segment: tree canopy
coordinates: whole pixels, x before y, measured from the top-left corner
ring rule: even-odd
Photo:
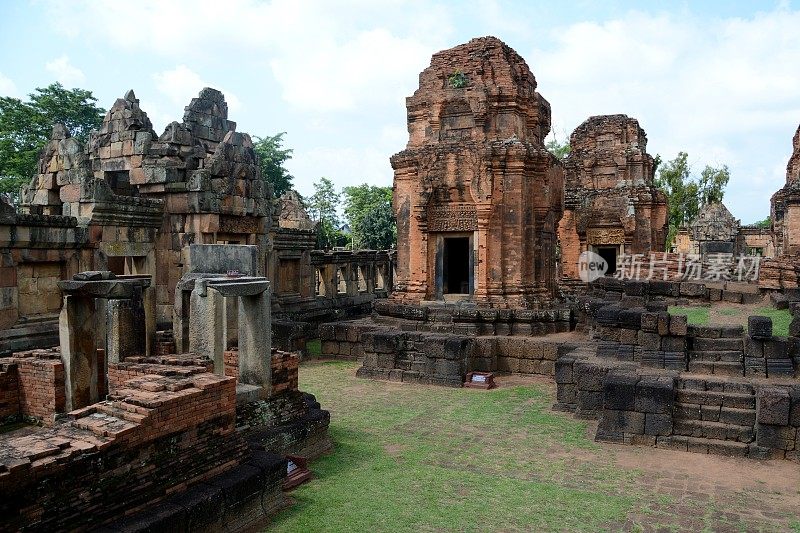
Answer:
[[[283,147],[283,138],[286,132],[281,132],[275,135],[264,137],[254,137],[254,151],[259,155],[262,177],[267,183],[271,184],[275,197],[279,197],[292,188],[294,178],[285,167],[285,162],[292,157],[293,149]]]
[[[328,249],[333,247],[346,245],[349,239],[340,229],[340,221],[337,210],[340,202],[340,193],[336,192],[333,182],[325,177],[321,177],[314,185],[314,194],[307,199],[307,205],[310,217],[318,223],[317,246],[322,249]]]
[[[659,168],[655,183],[664,192],[667,198],[669,230],[666,245],[668,250],[674,240],[678,230],[694,221],[702,207],[709,204],[722,201],[724,194],[724,190],[730,178],[730,173],[726,164],[720,167],[713,167],[706,165],[698,178],[693,176],[686,152],[680,152],[674,159],[664,162],[658,156]]]
[[[343,191],[344,199],[344,214],[352,233],[353,246],[357,248],[380,249],[388,249],[394,247],[396,240],[396,226],[391,206],[392,200],[392,188],[369,185],[365,183],[358,186],[345,187]]]
[[[568,141],[561,142],[554,136],[551,140],[546,143],[545,146],[548,150],[560,160],[566,159],[564,158],[570,153],[571,147]]]
[[[764,219],[756,222],[752,224],[754,226],[761,229],[771,229],[772,225],[772,221],[771,216],[769,216]]]
[[[28,101],[10,97],[0,97],[0,192],[9,192],[15,195],[22,184],[27,182],[35,173],[39,153],[48,141],[54,124],[61,121],[75,138],[85,142],[90,131],[97,129],[101,125],[105,110],[96,105],[97,100],[90,91],[77,88],[67,90],[58,82],[43,88],[36,88],[34,92],[28,95]]]

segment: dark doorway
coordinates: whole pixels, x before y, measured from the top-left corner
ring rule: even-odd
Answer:
[[[443,294],[469,294],[470,290],[469,269],[470,262],[469,253],[469,237],[444,238],[443,271]]]
[[[608,264],[608,268],[605,275],[611,275],[616,272],[617,254],[617,247],[597,247],[597,254]]]

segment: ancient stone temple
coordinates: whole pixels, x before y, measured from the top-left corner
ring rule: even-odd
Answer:
[[[497,307],[533,307],[548,302],[555,295],[555,270],[556,230],[561,213],[563,174],[557,159],[544,148],[543,140],[550,130],[550,105],[536,90],[536,81],[524,59],[495,37],[483,37],[433,55],[430,66],[421,73],[419,87],[407,101],[409,139],[406,149],[390,158],[394,173],[394,211],[398,222],[397,301],[414,304],[424,300],[466,300]]]
[[[793,137],[793,152],[787,165],[785,186],[774,194],[771,199],[771,215],[775,245],[777,255],[797,255],[800,250],[800,126]]]
[[[287,346],[283,323],[295,322],[294,330],[313,332],[316,320],[363,313],[373,299],[391,290],[391,260],[387,252],[312,254],[316,244],[316,228],[305,213],[295,192],[274,200],[270,186],[263,180],[250,135],[237,131],[222,93],[206,87],[186,107],[182,122],[171,122],[159,137],[132,90],[114,102],[97,131],[91,133],[85,144],[72,137],[65,126],[57,123],[39,158],[37,173],[23,190],[19,210],[0,197],[0,353],[58,344],[57,328],[63,295],[57,284],[80,271],[107,270],[118,276],[150,276],[158,330],[172,328],[175,289],[183,274],[192,269],[188,252],[192,244],[225,244],[254,245],[257,249],[257,274],[274,281],[277,345]],[[319,290],[320,286],[341,286],[342,290]],[[304,347],[303,334],[293,340]]]
[[[609,265],[609,274],[615,271],[618,257],[622,254],[646,254],[663,251],[667,230],[667,212],[665,195],[654,186],[654,160],[646,151],[647,137],[637,120],[624,115],[592,116],[574,130],[570,138],[570,152],[564,161],[565,179],[564,213],[559,226],[562,276],[568,280],[579,280],[578,261],[581,253],[590,250],[602,256]]]
[[[697,248],[696,252],[703,255],[717,253],[734,254],[736,250],[736,242],[740,227],[740,221],[734,218],[725,205],[720,202],[715,202],[702,207],[696,219],[691,223],[689,228],[692,241],[696,244]]]

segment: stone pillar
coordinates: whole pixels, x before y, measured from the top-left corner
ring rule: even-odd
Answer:
[[[181,283],[176,288],[174,301],[173,320],[173,333],[176,349],[176,353],[181,354],[189,351],[189,319],[191,292],[183,289]]]
[[[226,350],[238,345],[238,317],[239,299],[234,297],[225,298],[224,342]]]
[[[271,390],[271,326],[269,289],[258,294],[251,296],[241,296],[239,300],[239,383],[261,386],[264,390],[267,397]]]
[[[197,282],[190,296],[189,337],[189,351],[207,357],[213,361],[215,374],[224,375],[223,353],[225,348],[225,307],[224,296],[214,289],[206,287],[204,283]]]
[[[150,286],[143,289],[143,302],[145,317],[145,355],[152,356],[155,352],[154,347],[155,339],[155,335],[157,327],[156,320],[156,292],[155,287]]]
[[[59,318],[59,330],[61,357],[65,370],[66,410],[70,411],[87,406],[98,401],[98,373],[96,352],[95,323],[95,307],[93,298],[68,295],[64,297],[64,303]]]

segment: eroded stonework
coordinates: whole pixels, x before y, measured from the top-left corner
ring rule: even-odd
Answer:
[[[588,249],[604,255],[609,262],[620,255],[663,251],[667,229],[666,197],[654,185],[654,160],[646,151],[647,137],[637,120],[624,115],[592,116],[574,130],[570,138],[570,152],[563,162],[566,177],[564,201],[564,213],[559,226],[562,276],[568,280],[579,280],[578,262],[580,254]]]
[[[793,137],[793,152],[787,165],[785,186],[773,195],[771,199],[771,211],[772,227],[775,241],[776,255],[796,256],[800,251],[800,126]]]
[[[62,298],[57,283],[80,271],[109,270],[118,275],[146,275],[152,277],[159,329],[170,329],[173,316],[175,287],[189,265],[187,253],[191,244],[244,244],[257,246],[258,272],[273,281],[278,345],[304,347],[306,334],[313,334],[316,320],[362,313],[373,299],[391,290],[392,267],[389,254],[344,252],[333,255],[311,253],[316,246],[316,227],[305,212],[298,194],[291,192],[276,200],[263,178],[250,135],[236,131],[222,93],[206,87],[186,106],[183,121],[169,123],[159,137],[132,90],[114,102],[98,130],[91,133],[85,145],[71,136],[64,124],[56,124],[39,160],[36,175],[22,191],[20,212],[0,197],[0,353],[58,344],[57,323]],[[327,284],[342,286],[336,290],[319,290]]]
[[[690,234],[693,241],[697,243],[701,254],[714,253],[734,253],[736,240],[740,229],[740,221],[734,218],[725,205],[719,202],[715,202],[702,207],[697,217],[690,225]]]
[[[543,141],[550,128],[550,105],[536,90],[536,80],[525,62],[515,51],[494,37],[483,37],[433,55],[430,66],[421,73],[419,88],[407,101],[409,140],[406,149],[390,158],[394,172],[394,210],[398,224],[397,300],[413,304],[425,300],[468,300],[499,307],[533,307],[550,301],[555,292],[555,263],[556,229],[561,213],[563,174],[557,159],[544,148]]]

